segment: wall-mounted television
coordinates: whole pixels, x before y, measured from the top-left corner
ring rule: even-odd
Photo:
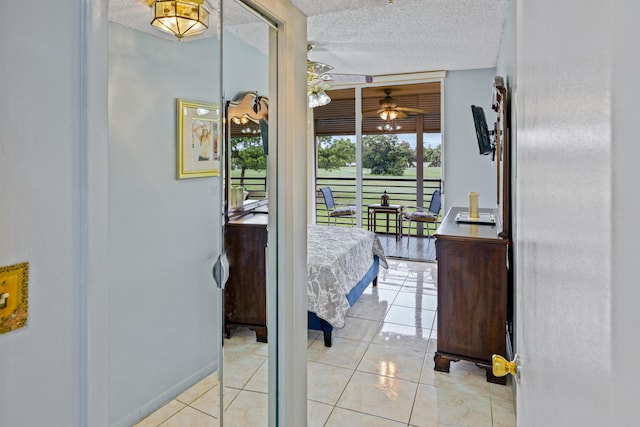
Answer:
[[[484,155],[493,154],[494,148],[491,139],[491,133],[488,128],[483,108],[478,106],[473,105],[471,106],[479,150],[480,155]]]

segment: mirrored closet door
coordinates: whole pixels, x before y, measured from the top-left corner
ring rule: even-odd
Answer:
[[[222,89],[225,117],[224,137],[225,159],[224,175],[225,191],[224,245],[229,261],[229,276],[222,298],[223,347],[224,373],[222,382],[224,391],[222,402],[224,409],[222,418],[224,426],[267,426],[269,421],[269,391],[276,388],[270,383],[269,368],[270,347],[275,343],[276,331],[269,323],[268,313],[276,302],[270,301],[268,256],[270,237],[275,234],[276,224],[269,221],[275,217],[275,212],[270,212],[269,198],[276,189],[270,191],[269,172],[277,154],[274,142],[268,137],[275,134],[275,119],[269,122],[270,104],[275,107],[275,94],[270,93],[270,64],[274,59],[270,53],[274,47],[270,45],[270,34],[277,28],[240,0],[223,0],[222,41],[223,60]]]

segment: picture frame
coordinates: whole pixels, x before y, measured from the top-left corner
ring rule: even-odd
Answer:
[[[0,267],[0,335],[26,326],[28,315],[28,294],[29,262]]]
[[[220,115],[219,104],[178,98],[176,102],[177,144],[177,169],[176,178],[179,179],[216,176],[220,176],[222,146],[220,142]]]

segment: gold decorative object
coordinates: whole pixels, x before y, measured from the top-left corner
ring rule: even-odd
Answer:
[[[518,378],[518,355],[516,355],[513,361],[509,361],[502,356],[495,354],[492,357],[492,371],[494,376],[501,377],[510,374],[516,378]]]
[[[200,34],[208,28],[208,22],[210,11],[207,7],[204,0],[148,0],[149,6],[153,9],[151,25],[167,33],[173,34],[179,39]]]
[[[479,218],[478,207],[478,200],[479,194],[476,192],[470,192],[469,195],[469,218],[472,219],[477,219]]]
[[[28,270],[29,264],[26,262],[0,268],[0,335],[25,326],[28,314]]]

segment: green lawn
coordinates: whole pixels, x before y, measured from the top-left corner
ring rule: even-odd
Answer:
[[[403,176],[372,175],[369,169],[365,169],[363,176],[366,180],[363,190],[363,203],[365,208],[359,210],[363,216],[363,224],[366,224],[366,205],[379,203],[381,194],[386,190],[390,197],[390,204],[401,204],[405,206],[416,206],[416,168],[406,168]],[[332,188],[337,203],[346,204],[355,204],[355,187],[356,167],[343,167],[337,170],[329,171],[321,169],[318,172],[318,186],[328,186]],[[245,188],[250,191],[265,191],[261,186],[265,185],[263,180],[251,182],[251,178],[265,178],[265,171],[245,170],[245,177],[249,179],[245,184]],[[424,178],[428,180],[441,180],[441,167],[430,167],[424,169]],[[326,222],[326,211],[322,197],[317,197],[317,216],[319,224]],[[430,188],[425,188],[425,202],[428,206],[428,201],[433,190],[441,185],[438,181],[424,184]],[[240,170],[231,170],[231,178],[240,178]],[[350,223],[348,219],[343,219],[338,222],[346,225]],[[398,179],[403,181],[389,181]],[[343,178],[334,180],[331,178]]]
[[[318,169],[318,178],[329,178],[333,177],[348,178],[355,178],[356,174],[356,167],[343,167],[337,170],[329,171],[322,169]],[[417,171],[417,168],[408,168],[404,170],[404,174],[400,176],[382,175],[373,175],[370,173],[370,169],[365,168],[363,171],[363,178],[375,178],[383,180],[389,178],[398,178],[415,179]],[[441,167],[430,167],[424,169],[424,179],[441,179]]]
[[[329,171],[322,169],[318,169],[318,178],[330,178],[334,177],[345,178],[355,178],[356,174],[356,167],[343,167],[337,170]],[[370,170],[365,168],[363,176],[366,178],[378,178],[382,180],[389,178],[398,178],[415,179],[417,168],[406,168],[403,176],[371,175]],[[430,167],[424,169],[425,179],[441,179],[441,167]],[[245,177],[265,177],[266,171],[245,170]],[[231,170],[231,178],[240,177],[240,169]]]

